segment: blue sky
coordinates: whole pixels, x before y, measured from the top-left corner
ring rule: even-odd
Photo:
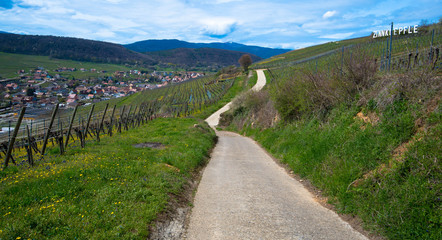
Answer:
[[[392,21],[398,26],[417,25],[424,19],[436,23],[442,15],[442,0],[393,0],[389,1],[333,0],[306,1],[288,0],[130,0],[0,0],[0,31],[23,34],[66,36],[113,42],[125,44],[148,39],[176,39],[194,42],[232,42],[269,47],[278,47],[295,49],[326,42],[369,35],[372,31],[387,29]]]

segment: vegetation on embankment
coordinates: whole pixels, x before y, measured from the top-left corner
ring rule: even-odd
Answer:
[[[364,53],[353,54],[353,61],[346,61],[343,73],[300,70],[290,74],[279,72],[272,83],[263,92],[242,94],[235,99],[231,110],[223,115],[222,122],[230,129],[252,137],[260,143],[273,155],[285,163],[299,176],[310,181],[324,193],[339,212],[359,216],[364,222],[364,227],[371,231],[385,236],[390,239],[440,239],[442,235],[441,224],[441,168],[439,163],[442,152],[440,137],[442,133],[442,110],[440,105],[441,89],[441,76],[439,72],[423,67],[409,71],[390,73],[378,72],[372,61]]]
[[[205,163],[215,142],[215,134],[204,122],[190,118],[159,118],[138,128],[109,137],[102,137],[101,142],[89,142],[84,149],[72,148],[63,156],[59,156],[57,148],[50,149],[45,162],[41,162],[34,168],[11,166],[0,174],[0,239],[129,239],[148,238],[149,226],[161,212],[165,210],[172,196],[182,194],[184,187],[192,177],[192,173]],[[135,144],[152,143],[162,143],[160,148],[136,147]]]

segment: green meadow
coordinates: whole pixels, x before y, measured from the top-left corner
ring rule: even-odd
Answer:
[[[181,194],[193,173],[204,165],[215,142],[215,134],[204,122],[191,118],[159,118],[140,127],[109,137],[103,137],[100,142],[91,141],[87,143],[86,148],[71,148],[64,156],[59,156],[57,148],[48,149],[49,154],[35,167],[11,166],[0,173],[0,239],[135,239],[148,238],[149,228],[158,215],[165,210],[173,197]],[[134,145],[144,143],[162,143],[160,148],[139,148]]]
[[[25,70],[25,72],[29,72],[29,70],[33,70],[38,67],[43,67],[51,74],[56,74],[55,70],[62,67],[73,68],[77,68],[77,71],[73,72],[62,72],[61,75],[68,78],[80,78],[97,77],[110,76],[116,71],[128,71],[131,69],[123,65],[107,64],[75,61],[50,58],[49,56],[42,56],[18,54],[15,54],[0,52],[0,76],[4,78],[10,78],[18,76],[17,72],[20,70]],[[95,69],[98,71],[107,71],[107,73],[96,73],[90,72],[90,69]],[[87,72],[80,71],[81,68],[88,70]]]

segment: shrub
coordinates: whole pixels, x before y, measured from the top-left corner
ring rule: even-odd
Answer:
[[[222,114],[220,121],[220,126],[228,126],[233,123],[237,129],[242,129],[245,123],[250,121],[254,125],[267,128],[272,126],[278,118],[278,113],[274,106],[273,101],[271,101],[269,95],[268,91],[263,90],[258,92],[251,91],[241,94],[235,98],[232,102],[231,109],[227,112]]]
[[[286,121],[292,121],[298,119],[303,115],[315,113],[324,116],[335,106],[342,103],[350,104],[356,98],[378,81],[376,76],[377,66],[375,61],[368,51],[355,46],[351,54],[344,55],[344,68],[341,72],[338,67],[334,67],[332,71],[328,71],[323,68],[319,70],[303,69],[285,80],[281,80],[276,83],[272,89],[272,98],[275,102],[275,106],[282,118]]]
[[[369,90],[364,92],[359,102],[359,105],[364,105],[371,101],[376,102],[376,107],[381,111],[394,102],[401,99],[406,99],[413,103],[419,103],[424,102],[430,99],[441,90],[442,81],[436,72],[430,70],[429,67],[422,67],[411,72],[399,73],[390,73],[381,75]]]
[[[342,80],[343,86],[347,87],[347,92],[352,95],[356,94],[360,94],[366,89],[372,86],[376,81],[375,77],[377,70],[377,65],[375,60],[371,53],[366,49],[365,50],[359,47],[355,47],[350,54],[346,54],[344,58],[344,68]]]
[[[302,81],[297,79],[300,77],[294,77],[287,80],[277,81],[272,85],[271,92],[271,96],[275,107],[283,120],[290,121],[298,118],[304,113],[307,108],[307,101],[304,97],[303,90]]]

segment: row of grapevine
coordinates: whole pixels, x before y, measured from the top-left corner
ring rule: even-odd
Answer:
[[[442,63],[440,50],[442,43],[442,32],[440,28],[435,30],[415,35],[395,36],[391,39],[387,38],[376,39],[363,43],[345,46],[329,51],[294,61],[278,61],[275,63],[264,64],[258,67],[267,67],[273,70],[274,74],[279,78],[289,78],[299,70],[304,71],[321,71],[331,73],[337,71],[343,71],[344,60],[352,59],[353,54],[361,54],[361,51],[372,59],[380,71],[395,70],[408,70],[420,66],[426,65],[432,68],[442,68]],[[390,52],[390,44],[391,46],[391,55]]]
[[[259,64],[259,68],[285,68],[288,66],[296,66],[300,69],[307,68],[315,69],[320,68],[326,69],[337,68],[341,68],[343,60],[346,56],[351,56],[354,49],[363,50],[369,54],[376,62],[380,70],[397,69],[411,68],[413,67],[436,62],[442,56],[439,52],[442,42],[442,29],[438,28],[431,31],[413,35],[402,35],[394,36],[391,40],[387,37],[356,43],[358,41],[347,41],[348,45],[344,44],[346,41],[340,44],[329,43],[313,47],[311,52],[301,54],[287,54],[287,57],[281,57],[281,60],[265,62]],[[439,60],[436,64],[441,64]],[[294,55],[297,57],[289,57]]]
[[[8,166],[10,160],[18,166],[27,163],[32,165],[35,159],[44,159],[45,152],[48,145],[57,146],[61,155],[69,147],[84,147],[87,138],[99,141],[102,134],[110,135],[139,125],[155,118],[167,116],[174,117],[186,116],[202,110],[207,106],[215,103],[222,98],[234,82],[234,78],[224,79],[218,79],[214,76],[209,76],[150,90],[146,90],[138,94],[121,99],[114,99],[89,106],[76,108],[72,110],[60,110],[57,105],[53,110],[51,118],[45,118],[37,120],[28,120],[24,118],[26,108],[22,109],[16,120],[9,122],[9,133],[0,135],[0,155],[4,160],[2,162],[3,168]]]

